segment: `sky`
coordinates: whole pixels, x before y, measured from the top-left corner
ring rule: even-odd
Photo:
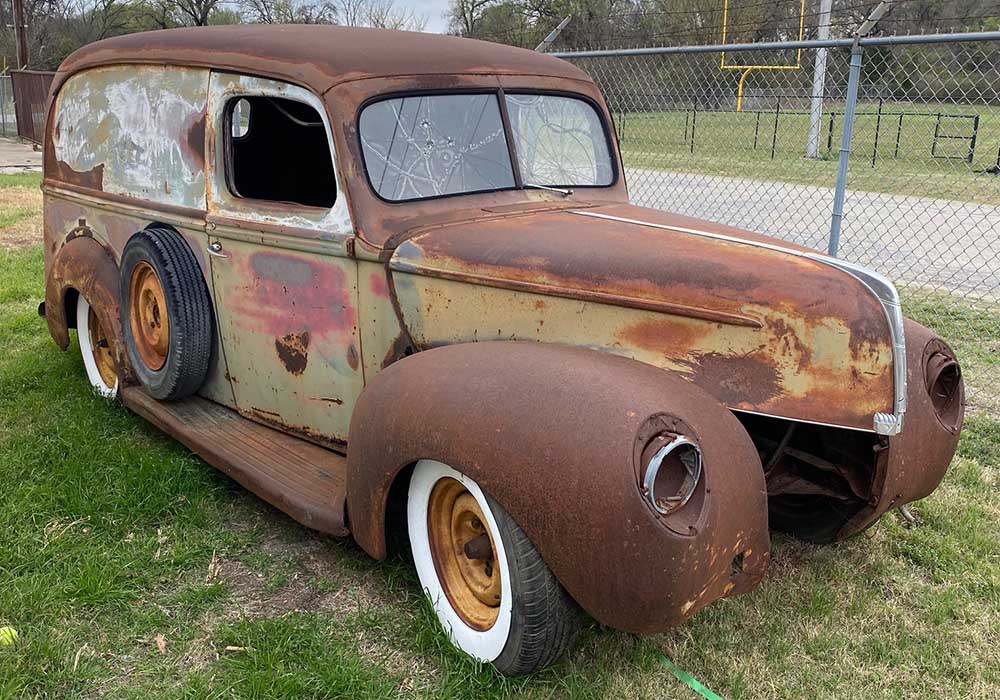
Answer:
[[[447,30],[447,21],[444,16],[449,4],[449,0],[397,0],[397,4],[402,7],[411,8],[417,13],[427,16],[428,20],[427,24],[426,31],[433,32],[442,33]]]

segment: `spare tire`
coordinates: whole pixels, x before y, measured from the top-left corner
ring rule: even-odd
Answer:
[[[125,247],[120,264],[121,320],[127,353],[139,380],[152,397],[162,400],[173,400],[190,396],[202,386],[207,375],[213,344],[213,320],[211,300],[199,265],[192,251],[178,232],[167,228],[149,228],[134,234]]]

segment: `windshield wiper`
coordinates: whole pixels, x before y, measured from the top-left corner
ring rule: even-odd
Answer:
[[[572,189],[565,189],[526,182],[522,184],[524,188],[531,188],[554,192],[562,195],[566,197],[570,196],[574,193]]]

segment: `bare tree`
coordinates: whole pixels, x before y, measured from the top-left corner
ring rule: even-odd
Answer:
[[[450,31],[463,36],[474,36],[477,32],[486,9],[497,4],[497,0],[452,0],[448,12]]]
[[[64,8],[68,16],[77,15],[77,22],[68,23],[68,31],[76,42],[81,45],[126,32],[130,27],[132,16],[132,4],[127,0],[70,0]]]
[[[174,0],[183,23],[196,26],[206,26],[210,23],[209,18],[215,8],[219,4],[220,0]]]
[[[240,0],[240,6],[245,16],[252,22],[268,24],[286,23],[299,24],[329,24],[336,23],[337,15],[337,9],[332,2],[325,1],[299,0]]]
[[[419,14],[411,9],[401,8],[396,6],[395,0],[336,0],[335,4],[338,23],[347,26],[354,26],[383,28],[414,31],[422,31],[426,28],[428,17],[424,14]]]

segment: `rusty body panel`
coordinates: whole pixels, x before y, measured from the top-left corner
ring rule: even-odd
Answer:
[[[196,209],[205,208],[204,125],[206,113],[208,71],[203,69],[185,69],[150,66],[128,67],[117,66],[94,69],[70,78],[66,88],[58,93],[53,106],[55,119],[47,149],[61,181],[101,191]]]
[[[191,404],[160,407],[135,388],[122,347],[117,356],[125,403],[305,525],[336,534],[351,533],[372,556],[384,557],[387,502],[417,459],[439,459],[474,478],[513,515],[571,595],[600,622],[624,629],[650,633],[677,624],[714,599],[751,590],[761,579],[768,561],[768,524],[823,542],[858,533],[891,508],[928,494],[939,482],[954,452],[963,417],[961,379],[950,348],[916,323],[906,325],[905,355],[895,292],[882,297],[859,275],[823,260],[815,252],[758,234],[630,205],[616,143],[609,133],[616,177],[607,187],[577,187],[573,195],[519,188],[390,204],[369,185],[358,132],[359,111],[374,97],[441,91],[557,91],[583,97],[609,125],[611,116],[597,87],[576,67],[548,56],[459,38],[344,28],[243,26],[174,30],[125,36],[96,43],[71,55],[56,76],[44,154],[46,307],[51,335],[63,349],[70,343],[66,301],[83,292],[121,345],[117,263],[130,236],[151,224],[176,228],[194,254],[212,297],[216,339],[209,377]],[[313,107],[320,116],[333,159],[335,200],[328,207],[240,198],[227,180],[226,105],[243,95],[289,99]],[[671,515],[659,513],[642,487],[643,470],[668,435],[694,438],[704,453],[705,474],[690,504]],[[212,437],[228,426],[262,454],[241,454],[236,440]],[[879,431],[879,416],[902,420],[902,433]]]
[[[152,222],[150,212],[137,203],[111,202],[70,190],[49,180],[44,197],[44,225],[46,277],[51,282],[56,276],[48,269],[64,258],[60,264],[79,275],[89,269],[91,262],[69,248],[67,244],[77,238],[89,238],[99,244],[110,262],[106,277],[114,276],[113,295],[96,299],[82,292],[98,310],[113,297],[114,325],[103,327],[113,329],[116,336],[121,340],[118,306],[118,262],[122,251],[129,238]],[[204,231],[204,224],[196,218],[157,212],[156,221],[169,225],[184,237],[202,269],[210,289],[212,284],[208,260],[204,252],[207,238]],[[199,392],[201,396],[231,408],[235,403],[217,333],[207,378]],[[66,319],[63,305],[51,303],[47,298],[46,305],[48,321],[53,336],[61,347],[65,347],[60,339],[69,337],[66,329],[75,325],[75,318]],[[74,279],[65,283],[63,287],[83,292]],[[119,367],[127,367],[127,359],[123,350],[119,359]],[[132,377],[122,377],[123,385],[132,382]]]
[[[181,66],[208,66],[222,70],[271,77],[308,88],[319,95],[340,83],[375,77],[415,76],[508,75],[546,76],[591,82],[586,73],[570,63],[537,52],[457,37],[377,29],[335,27],[320,25],[235,25],[176,29],[129,34],[92,43],[71,54],[58,69],[57,84],[69,74],[97,66],[132,63]]]
[[[47,322],[51,335],[58,346],[64,350],[68,347],[70,340],[68,330],[71,323],[75,326],[75,317],[71,321],[66,312],[67,296],[71,291],[89,300],[102,325],[110,335],[118,339],[113,348],[117,368],[120,377],[127,379],[131,377],[130,365],[123,345],[120,341],[122,334],[119,313],[119,288],[117,264],[107,248],[85,232],[67,241],[51,259],[46,279],[45,305]]]
[[[893,387],[891,341],[882,306],[856,278],[817,262],[768,249],[642,226],[618,225],[568,209],[539,212],[513,213],[487,220],[417,230],[398,247],[390,263],[403,314],[414,340],[422,347],[477,340],[521,339],[582,345],[620,354],[674,371],[696,383],[730,408],[871,431],[873,414],[892,410]],[[690,219],[621,204],[585,210],[684,226],[705,225]]]
[[[964,415],[964,389],[959,383],[958,412],[949,424],[942,422],[933,405],[925,381],[924,373],[931,352],[942,349],[954,358],[952,351],[930,330],[912,321],[906,320],[907,361],[909,397],[905,429],[898,435],[886,438],[883,448],[878,451],[873,493],[868,505],[838,532],[837,538],[848,537],[865,529],[894,507],[924,498],[931,494],[941,481],[956,451]]]
[[[322,443],[345,442],[353,404],[363,385],[359,350],[356,264],[340,257],[319,255],[226,239],[223,248],[228,257],[212,263],[217,315],[236,404],[240,412],[266,423],[293,429]]]
[[[396,474],[420,458],[440,460],[471,476],[506,508],[529,536],[561,583],[588,613],[604,624],[635,632],[656,632],[679,623],[714,599],[747,591],[762,579],[769,557],[764,484],[759,458],[751,440],[735,418],[708,394],[672,374],[642,363],[589,350],[540,344],[496,342],[454,345],[416,354],[394,364],[370,382],[355,411],[348,456],[348,507],[353,537],[374,557],[385,557],[384,505]],[[657,514],[642,496],[639,473],[643,449],[656,434],[673,431],[689,433],[704,445],[705,472],[702,500],[678,521]],[[732,561],[742,553],[738,574]]]

